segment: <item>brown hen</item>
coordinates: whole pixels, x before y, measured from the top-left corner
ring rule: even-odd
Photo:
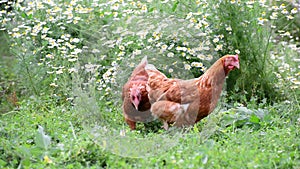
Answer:
[[[188,80],[174,79],[170,79],[156,69],[153,65],[149,64],[145,68],[149,76],[147,86],[147,90],[149,94],[149,99],[152,105],[151,108],[152,115],[161,119],[164,123],[164,128],[168,130],[168,124],[174,123],[175,126],[186,126],[194,124],[210,114],[215,108],[221,93],[225,78],[232,69],[239,68],[239,60],[238,55],[226,55],[215,62],[204,74],[198,78]]]
[[[123,87],[122,91],[122,95],[123,105],[122,104],[123,114],[126,122],[129,126],[131,130],[135,130],[136,128],[136,122],[148,122],[152,120],[153,118],[151,114],[150,109],[151,105],[148,98],[148,93],[146,90],[146,86],[148,79],[148,75],[146,71],[145,72],[145,67],[147,64],[147,58],[145,57],[141,62],[133,71],[127,82]]]

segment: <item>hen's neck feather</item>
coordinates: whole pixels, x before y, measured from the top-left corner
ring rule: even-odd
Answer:
[[[203,82],[201,83],[205,82],[203,83],[208,86],[215,85],[222,85],[224,82],[226,76],[228,72],[225,71],[223,65],[223,59],[219,59],[201,76],[200,76],[199,80]]]

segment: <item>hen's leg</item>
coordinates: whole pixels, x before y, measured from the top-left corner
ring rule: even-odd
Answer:
[[[169,127],[168,122],[164,121],[163,124],[163,126],[162,127],[166,130],[168,130]]]
[[[136,122],[129,119],[125,118],[126,123],[128,124],[131,130],[135,130],[136,128]]]

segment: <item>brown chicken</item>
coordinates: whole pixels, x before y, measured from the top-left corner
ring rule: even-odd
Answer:
[[[152,104],[151,109],[152,115],[161,119],[164,123],[164,127],[167,131],[169,124],[175,124],[173,125],[180,127],[194,124],[210,114],[215,108],[221,93],[225,78],[232,69],[239,68],[239,60],[238,55],[226,55],[215,62],[204,74],[198,78],[188,80],[174,79],[170,79],[156,69],[153,65],[149,64],[145,68],[149,76],[147,87],[150,103]]]
[[[150,109],[151,105],[148,98],[148,93],[146,90],[146,86],[148,79],[148,75],[146,71],[145,72],[145,67],[147,64],[147,58],[145,57],[141,62],[133,71],[127,82],[123,87],[122,91],[122,95],[123,105],[122,104],[123,114],[126,122],[129,126],[131,130],[135,130],[136,128],[136,122],[148,122],[152,120],[153,120],[153,116],[151,114]]]

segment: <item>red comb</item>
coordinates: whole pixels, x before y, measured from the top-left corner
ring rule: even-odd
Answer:
[[[239,60],[238,59],[238,54],[236,54],[235,57],[235,59]]]

